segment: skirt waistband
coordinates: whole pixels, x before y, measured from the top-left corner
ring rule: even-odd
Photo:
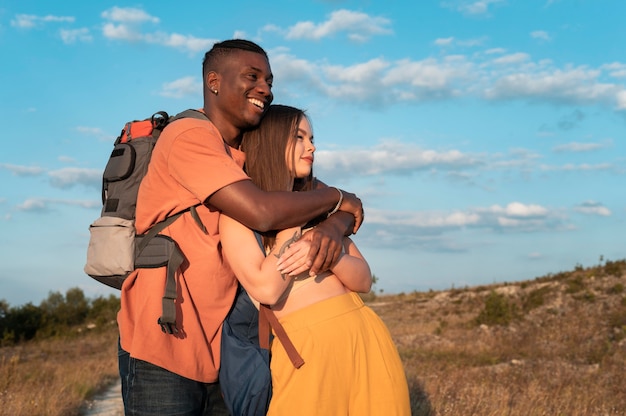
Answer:
[[[278,319],[288,333],[289,330],[297,330],[301,328],[310,326],[315,324],[355,310],[364,306],[363,301],[357,293],[351,292],[327,299],[293,312]]]

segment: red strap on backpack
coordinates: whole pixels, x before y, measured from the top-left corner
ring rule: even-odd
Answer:
[[[126,143],[134,138],[154,135],[155,131],[158,132],[156,138],[169,119],[169,115],[166,112],[160,111],[154,114],[153,114],[151,118],[143,120],[137,120],[127,123],[120,134],[119,139],[119,143]]]

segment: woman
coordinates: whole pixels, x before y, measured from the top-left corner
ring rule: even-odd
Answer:
[[[351,239],[345,237],[343,253],[329,270],[314,276],[309,275],[306,265],[282,270],[278,260],[282,252],[300,237],[303,232],[300,227],[283,230],[271,235],[262,235],[263,252],[254,232],[232,218],[222,215],[220,221],[220,231],[223,253],[239,280],[250,296],[261,303],[270,305],[306,364],[295,369],[277,338],[271,345],[271,364],[273,393],[268,415],[410,415],[408,387],[400,358],[387,329],[378,316],[364,304],[356,292],[367,293],[371,289],[372,278],[369,266]],[[246,171],[256,185],[267,191],[280,190],[306,191],[317,186],[312,174],[315,147],[310,122],[302,110],[287,106],[271,105],[258,128],[245,134],[241,145],[246,155]]]

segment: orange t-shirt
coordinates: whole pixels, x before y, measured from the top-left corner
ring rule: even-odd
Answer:
[[[118,314],[121,345],[132,357],[146,361],[187,378],[202,382],[216,382],[219,366],[222,322],[233,302],[237,284],[233,272],[221,254],[218,222],[220,213],[203,205],[197,211],[207,230],[205,235],[188,212],[184,214],[161,233],[175,239],[186,259],[177,272],[176,324],[179,331],[177,335],[164,334],[157,322],[161,314],[166,275],[165,267],[153,269],[138,269],[127,278],[121,290],[121,309]],[[227,152],[224,141],[216,127],[208,121],[186,118],[174,122],[165,129],[156,144],[148,171],[140,186],[136,214],[136,226],[138,233],[144,233],[150,226],[179,211],[206,200],[214,192],[234,182],[250,179],[242,169],[245,158],[240,150],[229,148],[231,155]]]

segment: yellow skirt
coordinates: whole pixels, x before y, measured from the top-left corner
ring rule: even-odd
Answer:
[[[379,416],[410,415],[409,393],[405,374],[398,352],[384,323],[370,308],[365,306],[357,294],[350,293],[328,299],[292,313],[279,319],[305,363],[300,369],[295,369],[276,337],[271,348],[271,364],[273,391],[268,416],[285,415],[313,416],[354,415],[362,416],[373,415]]]

